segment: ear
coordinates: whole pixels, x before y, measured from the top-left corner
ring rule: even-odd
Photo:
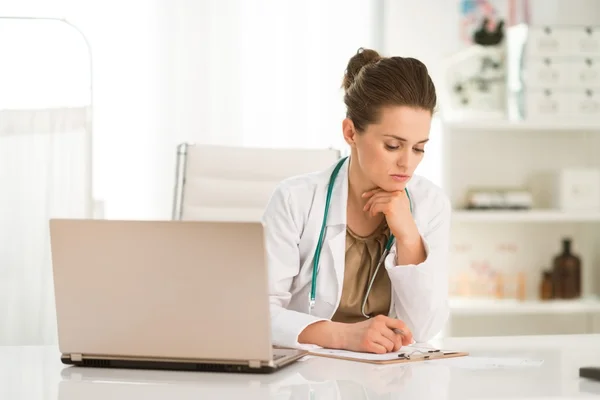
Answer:
[[[342,123],[343,135],[345,140],[347,144],[351,146],[351,147],[355,145],[355,143],[356,131],[352,120],[348,118],[345,118]]]

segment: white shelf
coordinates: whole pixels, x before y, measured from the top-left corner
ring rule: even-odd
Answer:
[[[600,222],[600,212],[565,212],[554,210],[517,210],[513,211],[497,210],[482,211],[480,210],[454,210],[452,217],[453,222]]]
[[[546,301],[538,300],[528,300],[522,301],[510,299],[472,299],[452,298],[449,302],[452,315],[457,316],[462,315],[519,314],[523,314],[588,313],[600,313],[600,302],[597,298],[566,300],[550,300]]]
[[[520,121],[485,119],[473,120],[445,121],[444,123],[447,128],[453,131],[550,131],[558,132],[563,131],[567,132],[572,131],[596,132],[600,133],[600,123],[597,121],[586,121],[576,120],[570,121],[562,120],[558,121],[546,120]]]

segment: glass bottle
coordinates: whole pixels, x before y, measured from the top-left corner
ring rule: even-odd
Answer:
[[[553,283],[555,298],[566,299],[572,299],[580,297],[581,293],[581,261],[579,257],[571,252],[571,246],[572,240],[565,237],[562,241],[562,253],[556,256],[553,261]]]
[[[551,300],[554,296],[553,292],[552,271],[543,271],[542,279],[540,286],[540,298],[543,300]]]

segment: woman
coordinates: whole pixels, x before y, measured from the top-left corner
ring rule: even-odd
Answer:
[[[447,256],[450,216],[450,202],[439,188],[424,178],[412,175],[422,159],[436,102],[436,92],[425,65],[412,58],[382,58],[376,51],[360,49],[349,61],[343,83],[347,113],[342,125],[343,135],[351,150],[350,157],[342,160],[324,171],[291,178],[279,184],[268,204],[264,216],[269,267],[270,306],[273,344],[285,347],[302,347],[309,344],[330,348],[377,353],[396,351],[404,344],[428,341],[442,329],[447,319]],[[313,277],[313,264],[318,264],[317,275]],[[330,179],[333,185],[327,201]],[[384,259],[379,269],[378,262],[383,253]]]

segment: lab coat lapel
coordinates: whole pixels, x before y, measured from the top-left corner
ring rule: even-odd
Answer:
[[[341,168],[335,181],[331,199],[327,228],[327,247],[330,253],[337,280],[337,294],[336,298],[339,300],[342,291],[345,263],[346,228],[348,185],[348,172],[349,158]]]

